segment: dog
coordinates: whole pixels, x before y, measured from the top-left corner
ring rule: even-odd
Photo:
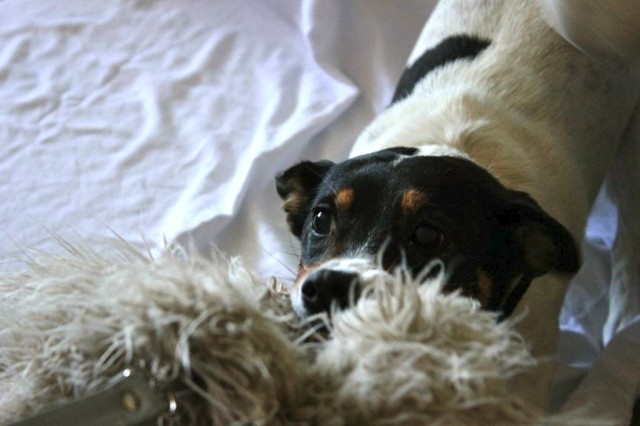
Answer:
[[[292,303],[297,313],[304,317],[336,308],[345,308],[356,298],[370,271],[403,266],[417,276],[425,275],[424,268],[438,260],[448,275],[447,289],[477,299],[482,306],[506,318],[517,308],[528,312],[519,325],[537,355],[554,353],[559,312],[570,279],[580,268],[580,247],[590,209],[623,141],[637,104],[640,85],[637,69],[613,54],[589,55],[581,52],[550,28],[535,1],[502,0],[481,2],[470,0],[442,0],[436,7],[424,29],[388,107],[359,136],[347,161],[303,161],[276,176],[276,190],[282,199],[291,231],[301,242],[300,268],[292,292]]]

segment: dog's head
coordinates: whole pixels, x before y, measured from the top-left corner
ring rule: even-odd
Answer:
[[[343,308],[358,294],[367,274],[379,267],[389,270],[401,265],[417,276],[437,258],[443,263],[449,277],[444,290],[459,289],[462,294],[476,298],[485,309],[511,311],[522,294],[514,289],[521,280],[538,276],[552,270],[575,272],[579,267],[578,250],[569,232],[541,209],[537,203],[525,193],[508,189],[483,169],[467,159],[450,156],[421,156],[412,148],[393,148],[361,156],[336,164],[329,161],[302,162],[276,176],[277,191],[284,201],[284,208],[291,231],[302,242],[299,271],[292,293],[294,309],[302,316],[331,310],[332,306]]]

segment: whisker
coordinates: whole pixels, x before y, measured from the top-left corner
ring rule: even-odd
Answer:
[[[297,271],[290,266],[284,261],[280,259],[274,254],[266,248],[262,246],[260,242],[254,238],[250,239],[261,252],[265,254],[285,269],[295,277],[297,275]],[[293,255],[285,252],[280,253],[291,255]]]
[[[290,256],[294,257],[298,259],[299,259],[299,255],[294,251],[290,251],[282,250],[281,253]]]
[[[292,252],[288,254],[295,256],[298,263],[301,263],[301,256],[299,253],[299,252],[294,245],[294,240],[293,240],[290,235],[289,240],[289,244],[291,251]]]

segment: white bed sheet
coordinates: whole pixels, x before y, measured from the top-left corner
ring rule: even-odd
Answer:
[[[310,3],[286,16],[282,11],[283,2],[219,1],[212,4],[204,1],[33,1],[3,2],[0,25],[3,48],[0,58],[0,128],[3,154],[0,168],[2,199],[3,257],[16,248],[39,246],[50,238],[49,232],[72,229],[79,234],[110,234],[109,227],[131,242],[146,239],[153,248],[205,222],[215,221],[215,231],[219,231],[238,209],[252,183],[263,186],[278,166],[263,159],[290,144],[303,143],[338,117],[355,99],[358,90],[335,70],[322,68],[308,46],[307,29],[294,26],[297,19],[308,19]]]
[[[206,252],[215,245],[229,255],[241,255],[262,275],[290,279],[294,276],[296,243],[289,235],[274,186],[274,174],[301,159],[345,158],[358,132],[388,103],[396,81],[435,1],[253,0],[118,0],[99,2],[80,0],[0,0],[0,241],[0,270],[14,267],[12,259],[25,257],[25,249],[53,250],[52,234],[90,238],[118,236],[155,252],[174,239]],[[590,405],[624,419],[638,389],[637,374],[629,376],[618,355],[626,350],[638,353],[640,329],[636,323],[612,353],[600,357],[608,262],[608,233],[615,215],[603,200],[594,224],[588,268],[571,291],[563,313],[563,337],[559,360],[574,367],[557,395],[557,406],[569,397],[581,377],[598,361],[568,406]],[[609,368],[630,377],[617,404],[601,397],[604,382],[614,376],[600,374]]]

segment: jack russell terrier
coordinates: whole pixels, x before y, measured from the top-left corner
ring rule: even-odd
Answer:
[[[293,307],[303,317],[348,306],[371,270],[402,265],[417,275],[439,258],[449,277],[444,290],[457,290],[504,317],[524,307],[527,313],[519,325],[537,355],[553,353],[557,336],[557,320],[569,279],[580,268],[580,247],[590,209],[629,127],[638,99],[640,80],[636,67],[612,53],[587,54],[575,48],[548,26],[536,1],[499,0],[480,2],[473,0],[444,0],[434,9],[393,96],[392,104],[362,132],[346,162],[304,161],[277,175],[276,182],[291,231],[301,242],[300,270],[292,291]]]

